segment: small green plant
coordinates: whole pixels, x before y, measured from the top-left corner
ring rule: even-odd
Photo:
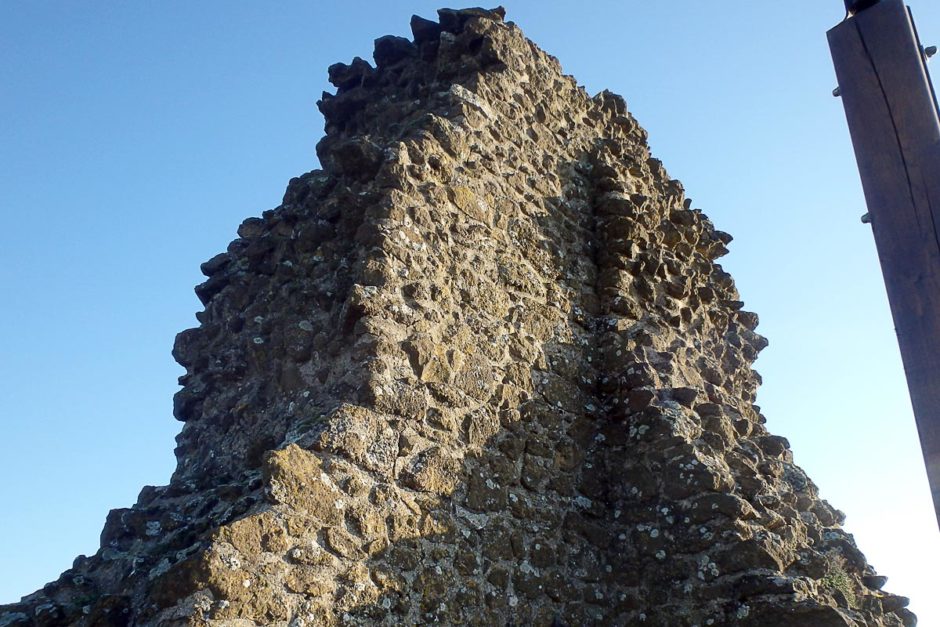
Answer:
[[[857,602],[856,594],[850,577],[842,567],[833,565],[825,576],[819,580],[822,586],[831,590],[838,590],[844,595],[848,602],[850,607],[855,607]]]

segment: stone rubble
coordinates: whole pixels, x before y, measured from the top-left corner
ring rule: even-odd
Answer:
[[[794,462],[786,439],[768,433],[754,397],[761,378],[750,366],[767,341],[755,332],[758,316],[744,310],[731,277],[716,262],[731,240],[696,209],[649,151],[645,134],[616,94],[589,95],[497,9],[440,10],[438,22],[412,17],[413,40],[386,36],[375,40],[374,66],[360,58],[328,68],[336,93],[322,95],[326,134],[316,148],[323,168],[291,180],[280,207],[244,221],[228,250],[202,264],[200,327],[179,333],[172,354],[186,369],[173,411],[184,424],[176,450],[178,466],[168,487],[144,487],[135,506],[110,512],[95,556],[81,556],[58,580],[0,611],[0,627],[71,625],[239,626],[420,625],[861,626],[915,625],[905,598],[890,594],[841,525],[844,515],[817,496],[817,488]]]

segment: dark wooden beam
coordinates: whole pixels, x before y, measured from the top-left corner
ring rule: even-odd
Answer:
[[[894,321],[936,512],[940,525],[940,230],[940,120],[924,57],[910,13],[901,0],[883,0],[853,14],[827,34],[861,178]]]

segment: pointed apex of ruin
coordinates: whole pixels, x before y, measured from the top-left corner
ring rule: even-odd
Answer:
[[[443,30],[453,33],[459,33],[468,19],[475,18],[481,18],[500,22],[504,21],[506,11],[501,5],[493,9],[485,9],[477,7],[462,9],[448,9],[446,8],[438,10],[439,21]]]

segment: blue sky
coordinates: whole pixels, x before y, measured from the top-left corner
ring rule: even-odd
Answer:
[[[196,324],[198,265],[226,247],[241,220],[277,205],[289,178],[317,167],[314,147],[323,127],[314,103],[325,88],[328,64],[371,55],[373,38],[389,33],[407,35],[410,14],[435,15],[436,2],[213,2],[107,3],[7,0],[0,4],[0,282],[6,305],[0,309],[0,326],[6,333],[0,358],[0,603],[12,601],[54,579],[78,553],[94,553],[107,510],[132,505],[141,486],[166,483],[173,468],[172,396],[180,370],[169,355],[175,333]],[[795,0],[773,12],[771,3],[679,0],[576,3],[506,1],[508,16],[592,93],[607,88],[624,95],[631,110],[648,130],[653,151],[684,184],[693,203],[736,238],[724,263],[771,344],[756,365],[766,381],[757,398],[774,432],[790,438],[796,456],[830,501],[848,514],[847,525],[870,560],[890,581],[887,589],[909,596],[924,625],[940,624],[940,605],[934,587],[940,544],[873,240],[859,216],[866,211],[840,101],[830,95],[835,83],[824,32],[843,18],[841,1]],[[924,43],[940,43],[940,4],[911,0]]]

